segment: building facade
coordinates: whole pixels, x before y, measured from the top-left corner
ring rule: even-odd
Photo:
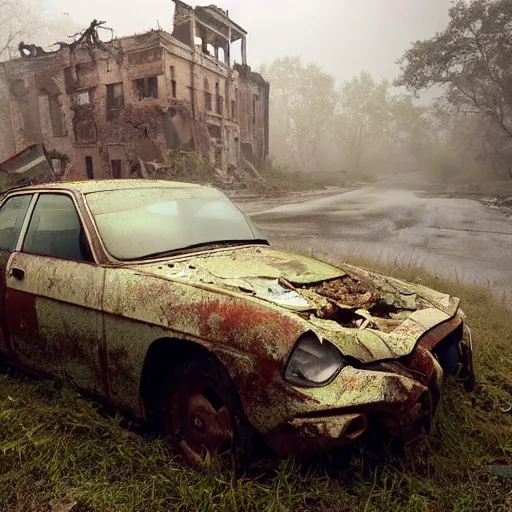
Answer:
[[[0,161],[32,144],[44,144],[56,172],[66,179],[133,177],[148,161],[164,165],[180,153],[199,153],[222,173],[246,167],[259,168],[268,154],[269,136],[269,85],[259,74],[252,72],[246,61],[246,31],[229,19],[226,12],[214,6],[192,8],[179,0],[175,0],[174,32],[158,30],[101,43],[92,24],[89,36],[76,44],[64,45],[55,52],[33,51],[33,45],[19,45],[23,57],[0,64]],[[241,45],[242,63],[232,64],[231,49],[235,42]]]

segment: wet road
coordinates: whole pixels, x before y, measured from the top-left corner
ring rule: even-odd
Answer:
[[[405,264],[421,265],[435,274],[491,287],[499,297],[506,297],[508,302],[512,300],[512,220],[499,211],[472,200],[423,197],[413,190],[401,189],[394,185],[392,189],[378,184],[338,194],[297,203],[269,207],[263,203],[248,203],[240,205],[253,219],[274,245],[304,252],[311,252],[330,261],[335,261],[355,255]]]

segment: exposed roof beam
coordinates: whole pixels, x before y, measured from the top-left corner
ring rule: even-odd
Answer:
[[[227,41],[228,41],[229,37],[217,30],[201,20],[197,18],[197,16],[196,15],[195,21],[199,24],[206,28],[210,31],[221,37]]]
[[[201,11],[205,12],[210,16],[214,18],[218,21],[224,24],[231,26],[232,31],[233,30],[243,37],[247,35],[247,32],[240,26],[234,22],[226,15],[219,12],[219,10],[211,7],[204,7],[200,6],[196,8],[196,14]]]

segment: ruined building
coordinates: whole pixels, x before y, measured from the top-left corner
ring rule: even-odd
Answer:
[[[201,155],[223,174],[236,170],[255,171],[268,155],[269,125],[269,85],[259,74],[252,72],[246,61],[246,31],[229,19],[226,12],[215,6],[193,8],[178,0],[174,0],[175,6],[173,34],[160,30],[104,42],[97,36],[102,23],[95,21],[73,44],[60,43],[60,49],[47,53],[39,47],[20,43],[21,58],[0,64],[0,161],[34,143],[43,143],[51,159],[55,171],[66,179],[129,177],[146,171],[149,161],[171,165],[177,155]],[[231,54],[233,44],[241,45],[242,63],[234,64]]]

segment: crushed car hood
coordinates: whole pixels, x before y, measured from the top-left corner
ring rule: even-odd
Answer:
[[[412,352],[420,336],[433,327],[451,318],[458,310],[459,300],[417,284],[407,283],[348,265],[342,265],[338,268],[309,257],[289,253],[264,246],[217,250],[186,257],[175,258],[164,262],[136,265],[137,270],[175,281],[187,283],[216,291],[222,291],[250,296],[294,312],[318,335],[336,344],[343,353],[365,362],[401,357]]]

